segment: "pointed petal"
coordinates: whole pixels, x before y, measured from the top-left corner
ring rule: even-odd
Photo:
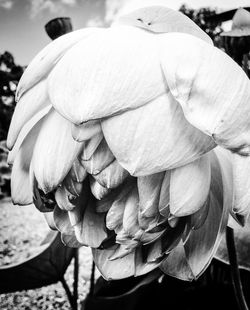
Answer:
[[[104,250],[92,249],[93,257],[95,263],[98,269],[102,275],[106,280],[115,280],[122,279],[128,277],[133,276],[135,272],[135,253],[134,251],[124,257],[119,259],[113,260],[112,261],[108,259],[116,250],[115,246],[114,249],[110,250]]]
[[[22,144],[25,139],[33,129],[34,127],[38,127],[39,125],[39,131],[41,127],[41,124],[46,115],[48,114],[52,107],[50,104],[49,106],[48,106],[44,108],[32,117],[23,127],[20,132],[12,150],[9,152],[8,157],[8,164],[13,164],[14,161],[17,153],[19,150]],[[35,130],[38,131],[38,129]]]
[[[117,199],[112,205],[107,214],[106,219],[106,225],[109,230],[114,230],[118,227],[122,225],[124,210],[125,210],[125,206],[126,198],[124,197],[120,199]]]
[[[75,236],[76,235],[69,235],[62,233],[61,236],[61,240],[64,245],[72,248],[78,248],[82,246],[82,244],[78,242],[78,241]]]
[[[106,139],[103,139],[94,152],[92,156],[89,160],[85,160],[86,156],[84,149],[83,151],[80,155],[80,161],[83,166],[87,171],[89,173],[94,175],[99,173],[109,165],[115,158],[111,151],[110,150],[105,140]]]
[[[57,204],[61,210],[68,211],[74,209],[74,204],[71,204],[69,200],[70,194],[67,190],[65,186],[62,186],[58,187],[55,193],[55,197]]]
[[[154,43],[155,38],[150,33],[134,27],[128,27],[124,26],[106,29],[104,31],[88,37],[71,48],[60,61],[51,73],[48,79],[49,91],[50,98],[56,110],[74,123],[79,125],[84,122],[110,116],[129,109],[133,109],[146,103],[161,94],[165,92],[165,87],[162,77],[162,73],[159,64],[157,47]]]
[[[11,180],[11,192],[12,200],[14,204],[25,205],[29,204],[33,202],[33,190],[29,174],[31,161],[36,140],[41,127],[42,122],[40,121],[33,127],[20,146],[20,148],[12,151],[16,153],[12,169]]]
[[[95,178],[90,177],[90,185],[91,191],[95,198],[99,200],[103,199],[109,192],[110,194],[111,189],[109,189],[100,185],[101,184],[94,179]]]
[[[162,184],[160,193],[159,204],[158,209],[159,207],[159,213],[164,217],[168,217],[170,213],[170,206],[169,208],[170,196],[169,190],[170,188],[170,179],[171,173],[170,171],[166,171],[165,174]]]
[[[18,101],[22,94],[28,90],[40,81],[46,77],[56,64],[67,51],[75,44],[81,40],[96,32],[100,32],[100,29],[92,28],[84,28],[64,35],[53,41],[49,44],[41,51],[37,55],[31,62],[23,74],[18,86],[16,97]]]
[[[138,191],[136,187],[127,195],[125,205],[125,207],[123,215],[122,225],[124,230],[129,236],[133,237],[140,228],[139,229],[138,216],[139,207],[138,209],[139,201]]]
[[[234,188],[234,200],[233,211],[239,219],[240,218],[243,223],[248,216],[250,212],[250,190],[249,192],[250,184],[250,177],[249,179],[250,171],[250,158],[248,157],[244,157],[234,154],[236,155],[232,155],[233,172]]]
[[[73,180],[69,174],[64,178],[63,184],[66,188],[69,193],[71,194],[69,198],[70,200],[75,198],[79,196],[80,196],[82,189],[83,183],[81,182],[77,182]]]
[[[55,224],[54,219],[53,212],[46,212],[48,213],[44,213],[44,217],[47,223],[51,230],[57,230],[57,228]]]
[[[131,248],[127,248],[127,246],[122,244],[118,246],[114,253],[112,253],[112,254],[109,258],[109,260],[113,260],[125,257],[127,255],[133,251],[135,249]]]
[[[204,271],[210,263],[218,247],[227,224],[229,211],[231,205],[233,200],[233,190],[232,179],[230,179],[230,171],[228,171],[228,164],[223,156],[216,150],[216,155],[214,151],[211,154],[211,174],[212,178],[211,180],[209,213],[205,222],[201,228],[192,231],[184,246],[187,259],[195,279],[198,278]]]
[[[162,6],[153,6],[143,7],[133,11],[128,14],[125,14],[119,17],[112,26],[127,25],[133,26],[145,29],[152,32],[157,33],[179,32],[183,33],[187,33],[197,37],[203,40],[208,43],[213,44],[211,38],[187,16],[180,12],[161,5]]]
[[[136,186],[136,180],[134,179],[130,179],[129,181],[124,183],[120,189],[120,190],[116,196],[113,200],[112,204],[108,211],[106,218],[106,224],[107,228],[111,230],[115,230],[117,228],[122,225],[125,206],[127,199],[127,198],[130,194],[130,193]]]
[[[139,210],[138,219],[140,227],[147,230],[149,222],[151,222],[150,218],[155,217],[159,214],[158,207],[160,195],[160,191],[165,174],[165,172],[154,174],[148,176],[138,177],[137,181],[139,196]]]
[[[215,145],[211,138],[190,125],[186,120],[180,106],[175,100],[169,92],[159,97],[153,101],[142,107],[107,119],[101,122],[105,138],[112,152],[121,165],[133,175],[140,176],[152,174],[169,169],[175,168],[193,161],[205,153],[212,149]]]
[[[186,118],[193,125],[214,138],[216,143],[237,153],[244,155],[250,155],[250,125],[248,117],[250,111],[250,107],[248,103],[250,99],[250,82],[247,76],[241,68],[224,52],[192,36],[181,33],[170,34],[162,35],[159,41],[160,45],[161,61],[166,80],[171,92],[182,107]]]
[[[195,278],[190,267],[188,263],[183,245],[183,244],[180,243],[177,247],[175,247],[165,260],[161,263],[160,267],[163,272],[173,277],[180,279],[180,280],[191,281]]]
[[[60,232],[65,234],[68,235],[74,235],[74,230],[71,224],[69,219],[68,212],[60,209],[58,206],[56,206],[53,212],[54,220],[55,225]]]
[[[85,142],[83,150],[81,154],[81,159],[84,160],[90,160],[90,159],[100,144],[103,138],[103,136],[102,132],[101,132]]]
[[[98,248],[101,244],[107,237],[107,233],[105,229],[105,215],[103,214],[97,213],[95,212],[94,201],[90,200],[86,209],[84,213],[83,220],[74,226],[76,236],[78,241],[84,245],[89,246],[93,248]]]
[[[209,196],[208,196],[206,201],[202,207],[196,212],[190,216],[190,225],[192,229],[199,229],[205,222],[207,218],[209,210],[210,203],[209,198],[210,200]]]
[[[110,189],[113,189],[117,187],[122,184],[125,180],[125,179],[129,177],[129,172],[124,169],[118,162],[119,161],[115,160],[114,161],[98,174],[94,175],[94,178],[103,186]]]
[[[91,139],[92,137],[101,133],[101,126],[99,121],[90,121],[80,125],[78,125],[72,124],[72,135],[75,140],[79,142],[85,141]]]
[[[7,146],[10,150],[13,147],[21,130],[27,122],[31,120],[36,114],[40,114],[42,110],[51,104],[48,97],[47,86],[47,81],[43,80],[33,88],[27,92],[17,104],[13,115],[8,133]]]
[[[203,206],[207,199],[208,193],[209,195],[211,177],[210,158],[207,154],[203,156],[190,164],[175,169],[171,171],[170,186],[170,212],[175,216],[186,216],[192,214],[196,212]]]
[[[141,248],[137,248],[136,250],[135,259],[135,276],[140,276],[148,273],[156,268],[160,265],[160,262],[157,261],[157,262],[148,263],[143,260],[141,251],[143,250]]]
[[[69,174],[73,181],[78,182],[83,182],[83,180],[87,177],[87,173],[85,169],[80,163],[78,159],[76,159],[73,163],[71,168]]]
[[[82,147],[82,144],[74,141],[71,135],[70,128],[71,124],[54,110],[52,110],[44,120],[36,142],[33,155],[34,171],[35,175],[40,187],[45,193],[51,191],[59,185],[67,174],[80,151]]]

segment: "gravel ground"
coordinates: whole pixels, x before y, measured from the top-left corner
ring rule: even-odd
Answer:
[[[10,199],[4,199],[0,201],[0,266],[7,265],[14,263],[20,262],[39,251],[40,249],[39,245],[49,230],[42,214],[33,206],[20,207],[12,205]],[[56,309],[65,310],[70,308],[66,295],[61,283],[60,283],[38,289],[0,295],[0,310],[19,310],[38,309],[45,310]],[[79,274],[79,303],[84,299],[88,291],[92,260],[90,249],[83,247],[79,251],[79,263],[80,267]],[[73,261],[68,268],[65,277],[70,287],[72,287],[73,279]]]

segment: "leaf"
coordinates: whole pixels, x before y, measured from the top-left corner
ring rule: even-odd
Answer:
[[[239,226],[241,225],[234,226],[234,236],[237,255],[237,257],[239,268],[244,269],[250,271],[250,263],[249,259],[250,251],[250,218],[248,217],[244,227]],[[226,236],[224,233],[218,249],[215,255],[215,258],[227,264],[229,264],[228,253],[226,242]]]

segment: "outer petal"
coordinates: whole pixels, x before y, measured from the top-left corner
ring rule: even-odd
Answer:
[[[101,32],[101,29],[93,28],[86,28],[66,34],[53,41],[48,45],[34,58],[25,71],[19,83],[17,91],[17,99],[19,99],[22,95],[25,92],[47,76],[57,62],[58,62],[68,49],[81,40],[97,32]]]
[[[230,164],[220,151],[216,149],[216,155],[212,153],[211,156],[211,172],[212,180],[211,178],[210,201],[209,199],[210,205],[208,215],[205,222],[201,228],[192,231],[189,238],[184,245],[186,256],[190,267],[195,278],[199,277],[205,270],[211,261],[218,247],[227,224],[229,211],[232,205],[233,199],[233,187],[231,175]]]
[[[105,229],[105,224],[104,222],[105,214],[97,213],[96,212],[95,213],[94,202],[90,200],[86,209],[83,216],[83,220],[74,226],[75,232],[77,239],[81,244],[95,248],[99,247],[103,241],[107,238],[107,233]]]
[[[41,123],[41,121],[49,112],[52,107],[53,106],[49,105],[47,106],[37,113],[24,125],[20,132],[13,148],[9,153],[8,156],[8,164],[13,164],[13,163],[18,152],[21,146],[25,139],[30,133],[33,128],[39,123]],[[40,131],[40,126],[39,129]]]
[[[49,113],[49,114],[44,120],[35,145],[33,157],[34,171],[36,178],[40,186],[45,193],[50,191],[60,184],[69,171],[74,161],[82,148],[82,144],[74,141],[71,135],[71,123],[62,117],[54,110]]]
[[[105,138],[111,150],[121,165],[133,175],[142,176],[159,172],[168,169],[175,168],[195,160],[205,153],[212,149],[215,145],[212,139],[195,128],[186,121],[181,108],[169,92],[159,97],[145,106],[121,114],[107,119],[102,122],[102,126]]]
[[[116,248],[116,246],[114,249],[108,250],[104,250],[92,249],[93,257],[96,265],[103,277],[107,280],[112,280],[125,278],[131,276],[133,276],[135,272],[135,251],[129,254],[122,258],[114,260],[109,260],[109,257],[115,252]]]
[[[173,170],[171,171],[170,188],[170,212],[175,216],[186,216],[192,214],[196,212],[203,206],[207,199],[209,193],[210,187],[211,175],[210,158],[208,154],[187,165]]]
[[[42,124],[42,120],[33,127],[22,143],[19,147],[15,152],[15,158],[14,163],[12,168],[11,183],[11,193],[12,199],[14,204],[25,205],[29,204],[33,202],[33,191],[32,186],[30,182],[29,171],[35,143]]]
[[[128,14],[125,14],[121,16],[114,22],[113,26],[118,26],[122,24],[133,26],[145,29],[151,31],[155,33],[159,33],[178,32],[191,34],[203,40],[208,43],[213,44],[213,43],[210,37],[188,17],[182,13],[163,6],[149,6],[140,8]]]
[[[250,110],[250,81],[244,72],[230,57],[220,50],[194,37],[187,34],[176,33],[162,35],[159,41],[160,45],[161,60],[162,66],[170,91],[182,107],[186,118],[192,124],[207,134],[212,135],[216,142],[222,146],[240,154],[245,155],[250,154],[250,124],[249,120]]]
[[[76,124],[95,119],[101,118],[141,106],[161,94],[165,92],[166,85],[164,83],[161,70],[159,63],[159,59],[155,36],[142,30],[132,27],[123,26],[108,29],[104,32],[98,33],[77,44],[69,50],[56,66],[48,78],[49,90],[49,95],[54,107],[64,116]]]
[[[235,154],[231,156],[233,168],[234,193],[234,202],[233,211],[243,225],[250,212],[250,161],[250,157],[243,157]]]
[[[39,112],[44,108],[50,104],[47,91],[47,81],[43,80],[38,84],[27,92],[17,104],[12,118],[8,134],[7,143],[7,147],[11,150],[16,140],[18,135],[21,130],[26,123]]]

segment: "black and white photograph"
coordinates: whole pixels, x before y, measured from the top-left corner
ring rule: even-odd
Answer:
[[[0,0],[0,310],[250,310],[250,29],[250,0]]]

